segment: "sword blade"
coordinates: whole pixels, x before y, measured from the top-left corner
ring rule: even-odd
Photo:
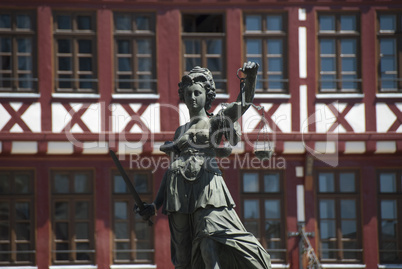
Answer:
[[[133,197],[135,202],[140,210],[143,210],[144,208],[144,204],[139,195],[135,189],[134,185],[133,185],[125,171],[117,157],[115,153],[111,150],[109,150],[109,152],[115,164],[124,180],[126,184],[126,185]],[[153,222],[149,219],[147,219],[149,227],[153,225]]]

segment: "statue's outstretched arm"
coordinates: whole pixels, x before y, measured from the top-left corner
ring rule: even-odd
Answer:
[[[242,103],[242,95],[240,92],[237,98],[236,102],[230,103],[224,110],[224,115],[233,121],[237,121],[245,112],[250,106],[253,101],[255,93],[256,78],[259,66],[256,62],[248,62],[243,65],[242,72],[246,75],[244,89],[245,95],[244,106]]]

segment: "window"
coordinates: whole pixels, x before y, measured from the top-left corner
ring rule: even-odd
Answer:
[[[52,233],[53,238],[52,243],[52,258],[53,264],[94,264],[94,218],[93,214],[94,210],[93,203],[93,176],[92,172],[87,170],[77,171],[72,170],[70,171],[52,171],[51,175],[52,201]]]
[[[402,15],[399,13],[380,13],[378,16],[378,23],[379,61],[379,80],[379,92],[390,93],[402,92],[402,79],[400,79],[402,75],[402,68],[401,51],[400,47],[402,46]]]
[[[378,174],[378,191],[379,205],[378,207],[379,211],[378,215],[379,241],[380,263],[402,263],[402,183],[402,170],[389,170],[387,171],[380,171]]]
[[[318,21],[319,25],[318,30],[319,62],[319,91],[322,93],[356,93],[361,91],[360,64],[360,57],[359,53],[360,49],[359,16],[356,14],[329,14],[323,13],[318,15]]]
[[[1,11],[0,14],[0,92],[37,92],[37,81],[36,68],[34,65],[36,62],[36,32],[35,34],[36,26],[36,19],[32,12],[20,10],[22,11]]]
[[[25,170],[1,170],[0,173],[0,265],[35,265],[35,244],[34,240],[35,236],[34,207],[34,197],[33,193],[34,185],[34,180],[33,171]]]
[[[246,55],[247,61],[251,61],[259,63],[260,66],[258,74],[261,79],[257,79],[256,92],[259,93],[288,93],[287,60],[287,33],[286,14],[275,13],[273,14],[245,14],[245,30],[244,34]]]
[[[116,13],[114,15],[115,58],[115,65],[116,69],[115,80],[115,88],[116,93],[156,93],[156,63],[154,55],[156,55],[155,48],[155,20],[153,15],[143,13],[139,14],[125,13]]]
[[[267,250],[271,257],[272,262],[282,263],[286,263],[286,240],[285,221],[284,202],[283,179],[282,172],[278,172],[274,171],[266,172],[245,171],[242,175],[242,190],[243,212],[243,220],[247,231],[253,233],[256,237]]]
[[[226,83],[224,50],[225,46],[224,42],[225,36],[223,18],[223,16],[218,14],[183,14],[182,19],[183,19],[182,23],[183,27],[182,31],[183,49],[183,62],[184,72],[187,73],[195,66],[207,67],[212,73],[215,83],[217,93],[221,93],[226,92]]]
[[[113,202],[112,206],[113,214],[113,238],[114,242],[113,247],[113,257],[114,263],[137,263],[150,264],[154,262],[153,228],[149,227],[147,222],[143,221],[141,217],[133,212],[134,205],[134,201],[123,179],[118,172],[112,172],[112,178],[113,186],[112,190]],[[152,203],[152,195],[151,172],[135,171],[130,170],[128,175],[134,184],[136,191],[141,195],[141,199],[145,202]]]
[[[92,14],[82,13],[56,13],[54,16],[54,33],[55,43],[54,47],[55,53],[55,82],[56,92],[71,93],[92,93],[97,92],[96,57],[96,40],[95,31],[96,27],[95,18]]]
[[[318,173],[317,179],[318,217],[319,239],[319,253],[321,261],[326,262],[360,262],[362,258],[361,240],[360,207],[359,182],[356,171],[323,171]]]

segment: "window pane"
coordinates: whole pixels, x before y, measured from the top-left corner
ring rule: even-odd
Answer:
[[[11,28],[11,16],[7,14],[0,14],[0,28],[7,29]]]
[[[276,58],[269,58],[268,61],[268,72],[282,72],[283,68],[283,63],[282,58],[278,58],[274,57]]]
[[[9,210],[9,203],[4,202],[0,202],[0,220],[5,221],[3,220],[8,220],[9,218],[10,211]]]
[[[130,15],[126,14],[118,14],[118,13],[114,15],[115,20],[115,24],[116,30],[128,30],[128,31],[132,30],[131,17]]]
[[[355,219],[356,217],[356,201],[352,200],[342,200],[340,201],[341,211],[341,218],[350,218]]]
[[[90,260],[90,254],[86,252],[80,252],[83,250],[89,250],[89,243],[77,243],[76,246],[77,250],[82,250],[79,252],[77,252],[77,260],[82,260],[87,261],[85,260]]]
[[[77,26],[79,30],[91,30],[92,28],[91,21],[91,17],[89,16],[77,16]]]
[[[10,179],[8,175],[9,174],[0,174],[0,193],[6,194],[11,192],[10,187]]]
[[[281,215],[280,210],[280,200],[265,200],[265,218],[268,219],[280,219]]]
[[[268,54],[279,54],[281,55],[283,51],[283,43],[281,39],[269,39],[271,40],[267,40],[268,52]]]
[[[128,223],[126,222],[115,222],[115,226],[114,228],[115,234],[115,238],[118,239],[129,239]]]
[[[334,174],[332,173],[319,173],[319,192],[334,192],[335,190],[334,178]]]
[[[89,239],[89,228],[88,223],[76,223],[75,225],[75,229],[76,239]]]
[[[137,30],[151,30],[150,23],[150,18],[146,16],[136,16],[135,20],[136,24]]]
[[[266,221],[265,224],[265,237],[268,239],[276,238],[280,238],[281,236],[281,223],[278,221]],[[280,248],[277,246],[273,246],[275,247],[270,247],[273,248]]]
[[[54,178],[54,188],[56,193],[67,193],[70,191],[69,188],[69,179],[68,175],[62,174],[56,174]]]
[[[326,55],[324,54],[331,55],[335,55],[336,51],[335,46],[335,40],[333,39],[320,39],[320,53]]]
[[[201,44],[199,40],[186,40],[184,41],[185,49],[185,53],[188,54],[200,54],[201,52]]]
[[[68,15],[60,15],[58,16],[57,17],[57,28],[62,30],[71,29],[72,29],[72,21],[70,16]]]
[[[380,61],[381,72],[383,73],[386,72],[395,71],[396,73],[397,62],[396,57],[382,57]],[[382,78],[385,78],[383,75]]]
[[[335,220],[320,220],[320,236],[321,240],[326,240],[337,237],[336,236],[336,229]]]
[[[72,49],[71,40],[65,39],[59,39],[58,41],[57,39],[58,48],[58,52],[61,53],[71,53],[72,51]]]
[[[356,26],[356,16],[352,15],[341,15],[340,19],[341,25],[341,31],[356,31],[357,27]]]
[[[331,57],[322,57],[321,60],[321,70],[322,72],[326,72],[335,71],[336,69],[336,62],[335,58]]]
[[[280,182],[279,175],[278,173],[276,174],[268,174],[264,175],[264,191],[267,192],[272,193],[276,193],[280,192]]]
[[[79,70],[82,71],[92,71],[92,58],[88,57],[80,57],[79,60]],[[87,87],[90,88],[90,87],[91,86]],[[82,88],[87,88],[85,87],[84,87]]]
[[[80,53],[91,53],[92,51],[92,41],[90,40],[78,40],[79,52]]]
[[[0,222],[0,240],[6,240],[6,241],[10,240],[10,230],[9,223],[7,222]],[[2,213],[3,212],[0,212],[1,215]],[[2,217],[0,215],[0,217],[1,219]]]
[[[30,239],[30,223],[16,223],[15,230],[17,240],[24,240],[29,241]]]
[[[129,244],[127,243],[116,243],[116,259],[121,260],[129,260],[130,258],[130,253],[123,250],[127,250],[130,249]],[[119,250],[121,251],[123,252],[119,252]]]
[[[18,193],[22,194],[23,193],[29,193],[30,191],[30,176],[26,174],[17,174],[14,179],[15,185],[15,192]]]
[[[396,29],[396,17],[395,15],[387,14],[385,15],[380,15],[380,30],[389,31],[395,31]]]
[[[90,185],[90,180],[88,174],[75,174],[74,177],[74,189],[75,193],[89,193],[91,192]]]
[[[31,260],[31,255],[33,254],[27,253],[17,253],[17,261],[22,262],[26,262]],[[22,244],[20,243],[15,246],[17,246],[17,250],[18,252],[29,251],[30,249],[30,244]]]
[[[128,203],[126,202],[115,202],[114,205],[114,214],[115,219],[120,219],[124,220],[128,219],[127,211],[128,205]]]
[[[55,231],[56,239],[61,240],[68,240],[69,238],[68,223],[64,222],[56,222],[55,225]]]
[[[206,42],[207,50],[207,54],[222,54],[222,40],[219,40],[213,39],[211,40],[207,40]]]
[[[393,193],[397,191],[396,186],[396,174],[394,173],[381,173],[380,176],[380,192],[383,193]]]
[[[356,47],[356,40],[354,39],[342,39],[341,42],[341,54],[350,54],[355,55],[357,50]]]
[[[319,18],[320,31],[335,31],[335,16],[331,15],[320,15]]]
[[[138,71],[151,71],[152,69],[152,62],[150,58],[138,58]]]
[[[349,238],[356,239],[357,237],[357,230],[356,221],[354,220],[343,220],[341,221],[342,237],[345,238]]]
[[[397,207],[396,200],[382,200],[381,203],[381,218],[384,219],[397,219]]]
[[[0,37],[0,52],[11,52],[11,38],[5,37]],[[3,67],[2,69],[4,69]]]
[[[80,201],[75,203],[75,218],[78,219],[88,219],[89,217],[89,204],[88,202]]]
[[[30,38],[18,38],[17,40],[18,52],[31,53],[32,51],[32,42]]]
[[[131,48],[130,41],[128,40],[118,40],[117,43],[118,53],[121,54],[131,54]]]
[[[151,41],[148,39],[139,39],[138,41],[137,39],[138,52],[136,53],[141,54],[152,54],[152,50]]]
[[[72,57],[59,57],[58,60],[58,70],[61,71],[71,71],[72,69]]]
[[[127,191],[126,185],[124,179],[119,175],[115,175],[114,178],[114,192],[117,193],[126,193]]]
[[[30,220],[30,210],[29,203],[23,202],[17,202],[15,204],[16,220]]]
[[[247,54],[262,54],[262,41],[257,39],[247,39],[246,44],[247,50]]]
[[[350,57],[348,58],[342,58],[341,62],[342,68],[342,72],[356,72],[357,68],[356,58],[352,58]]]
[[[353,173],[341,173],[339,174],[340,186],[340,191],[343,192],[355,192],[355,174]]]
[[[134,184],[137,191],[137,192],[142,193],[144,193],[149,192],[148,177],[146,174],[135,174],[134,177]]]
[[[21,15],[17,15],[16,18],[17,28],[20,29],[31,29],[31,20],[29,15],[23,14],[19,14]]]
[[[56,202],[55,205],[55,219],[58,220],[64,220],[68,219],[69,213],[68,203],[66,202]]]
[[[243,175],[243,188],[244,192],[258,192],[260,188],[259,187],[258,173],[246,173],[244,174]]]
[[[32,70],[32,60],[31,56],[19,56],[18,59],[18,70]]]
[[[131,57],[119,57],[118,60],[118,71],[132,71],[131,62]]]
[[[333,200],[326,200],[323,199],[319,201],[319,208],[320,218],[324,219],[325,218],[335,218],[335,201]]]
[[[259,204],[258,200],[245,200],[244,203],[244,218],[246,219],[250,219],[248,218],[254,219],[259,218]]]
[[[392,240],[396,238],[397,236],[396,231],[398,222],[395,220],[385,220],[381,221],[381,232],[380,236],[382,239],[383,240]]]
[[[261,16],[257,15],[247,15],[246,18],[246,31],[260,31],[262,30],[261,25]]]
[[[282,26],[282,17],[279,15],[267,15],[267,30],[270,31],[281,31],[283,27]]]
[[[69,256],[68,252],[69,248],[69,244],[67,243],[57,243],[56,246],[56,251],[67,251],[67,253],[65,252],[56,252],[56,260],[61,261],[67,261],[69,260]]]

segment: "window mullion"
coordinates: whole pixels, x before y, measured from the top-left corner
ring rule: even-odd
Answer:
[[[11,91],[17,91],[18,89],[18,54],[17,37],[15,36],[11,36],[12,48],[13,54],[12,52],[11,58],[12,56],[12,61],[11,72],[12,72],[10,77],[12,80],[10,84],[12,85],[12,87]]]
[[[138,44],[136,39],[133,39],[132,44],[132,56],[131,54],[133,66],[132,67],[132,76],[134,80],[133,84],[134,88],[134,89],[138,91],[139,87],[138,74]]]
[[[78,91],[79,87],[79,77],[78,73],[79,67],[78,48],[78,42],[77,38],[73,37],[72,40],[72,63],[73,72],[72,76],[73,80],[72,86],[73,84],[73,91]]]
[[[336,199],[335,202],[335,207],[336,227],[336,233],[337,246],[338,250],[336,251],[338,259],[341,260],[343,260],[344,255],[343,254],[342,238],[343,238],[341,226],[341,221],[342,223],[341,216],[341,211],[340,207],[341,199]]]
[[[335,39],[336,47],[336,80],[337,78],[336,85],[336,91],[342,92],[342,66],[341,47],[341,42],[342,38],[337,38]]]
[[[261,38],[262,46],[262,60],[263,64],[262,69],[267,71],[265,72],[263,72],[263,80],[264,78],[263,85],[263,90],[266,89],[268,90],[269,89],[268,72],[269,68],[268,59],[268,38],[263,38],[262,40]]]

